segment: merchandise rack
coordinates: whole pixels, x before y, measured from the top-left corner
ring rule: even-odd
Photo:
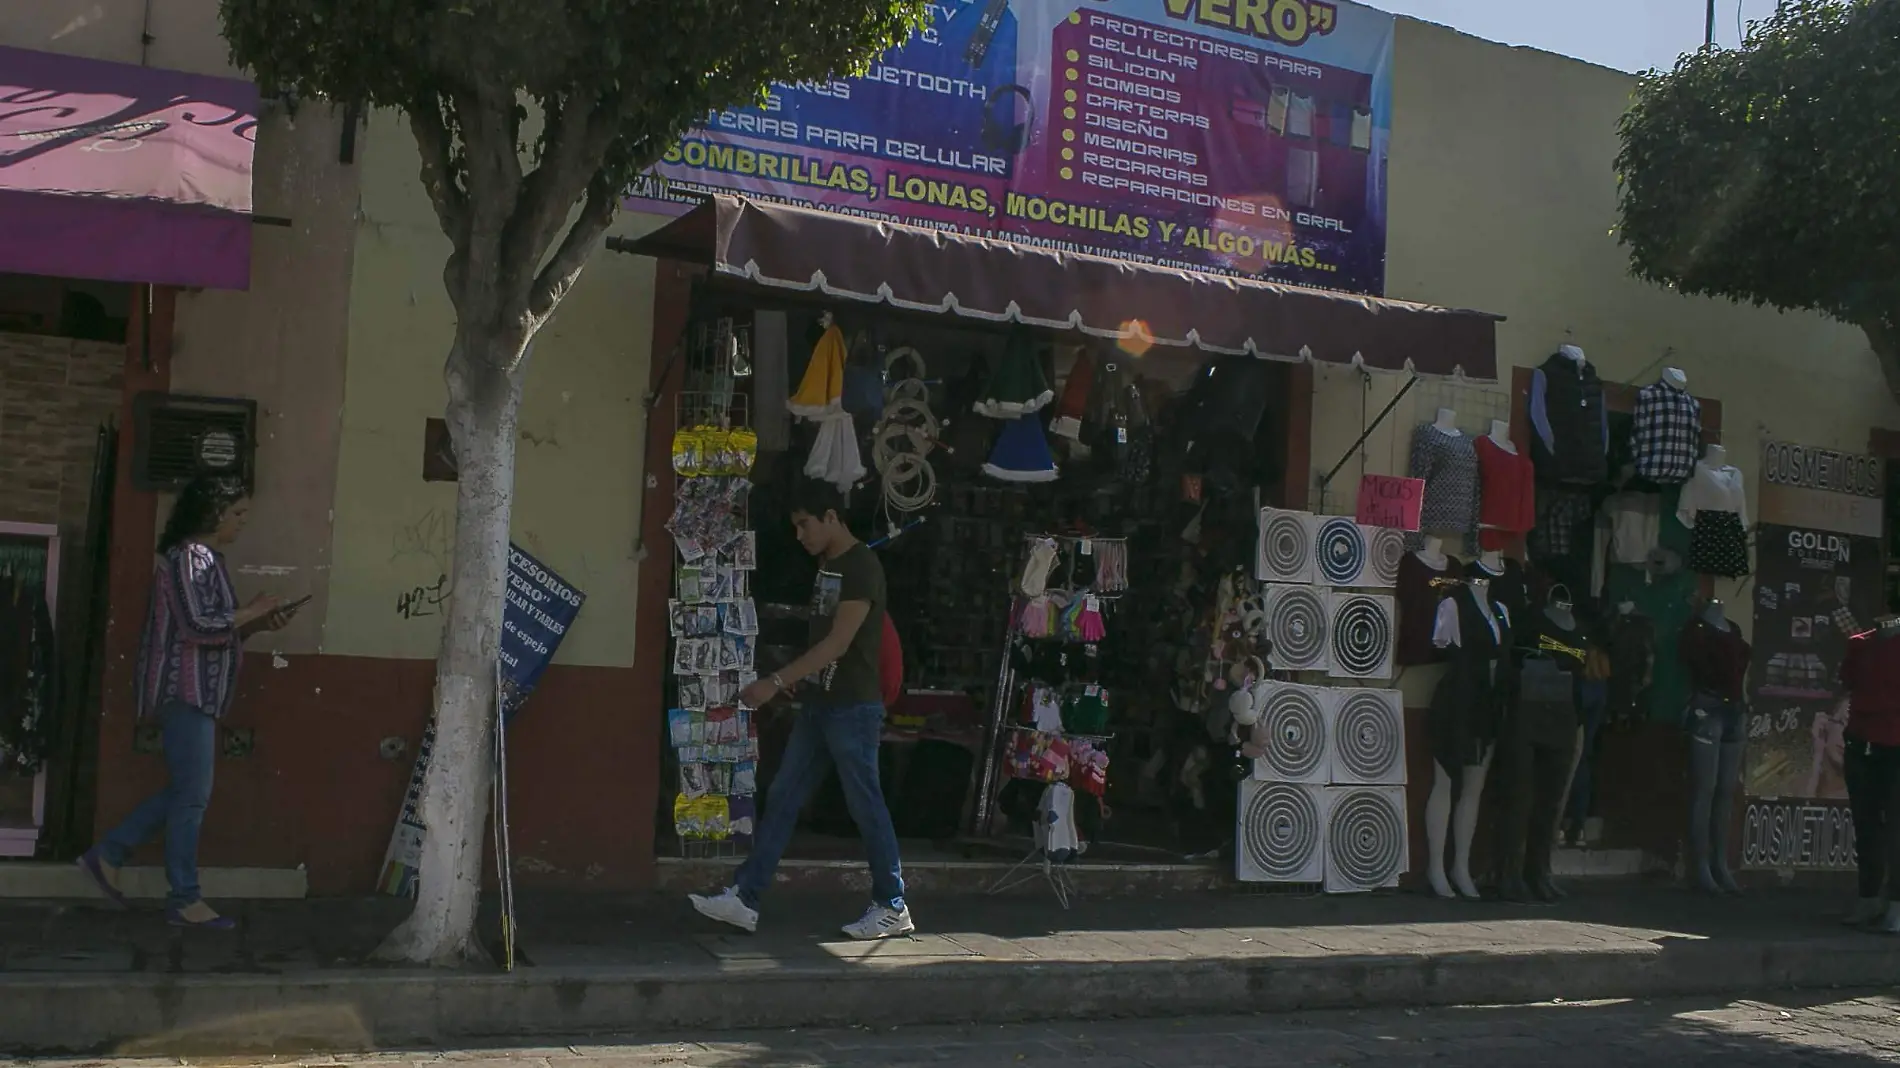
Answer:
[[[683,384],[674,402],[674,432],[706,426],[725,430],[751,428],[750,396],[738,388],[738,379],[751,374],[751,327],[726,316],[692,326],[684,356]],[[718,838],[687,837],[676,828],[680,857],[690,860],[736,859],[746,851],[741,843],[729,834]],[[673,549],[672,595],[680,600],[684,571],[691,566],[675,542]],[[747,499],[735,505],[732,513],[735,530],[751,530],[749,493]],[[733,598],[750,598],[751,572],[736,572]],[[670,744],[667,774],[677,797],[681,766]],[[674,473],[674,500],[679,500],[687,483],[695,477],[747,477],[738,475],[698,476]],[[679,686],[675,680],[669,708],[678,706]],[[673,638],[669,640],[668,662],[673,663]],[[743,685],[749,673],[741,671],[738,682]],[[751,723],[747,729],[756,733],[756,723]]]

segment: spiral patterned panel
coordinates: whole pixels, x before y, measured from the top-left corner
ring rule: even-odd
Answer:
[[[1402,789],[1367,787],[1334,790],[1327,827],[1327,867],[1324,886],[1328,892],[1350,892],[1372,890],[1396,883],[1406,863],[1406,827]]]
[[[1365,689],[1345,689],[1332,692],[1336,703],[1331,717],[1332,727],[1333,777],[1336,782],[1385,784],[1403,781],[1404,736],[1401,706],[1392,691]]]
[[[1272,645],[1269,655],[1272,666],[1286,670],[1325,670],[1328,660],[1328,598],[1324,591],[1302,586],[1269,586],[1266,604],[1266,635]]]
[[[1309,516],[1304,513],[1267,509],[1261,511],[1257,576],[1261,581],[1284,582],[1305,582],[1310,580],[1309,566],[1311,550],[1311,538],[1308,524]]]
[[[1339,586],[1359,584],[1359,577],[1367,566],[1368,548],[1362,529],[1354,520],[1344,517],[1330,517],[1321,523],[1314,539],[1316,569],[1324,583]]]
[[[1270,781],[1300,782],[1323,781],[1330,767],[1326,762],[1326,722],[1318,689],[1280,684],[1267,693],[1257,736],[1265,736],[1265,754],[1256,773],[1257,777]]]
[[[1357,678],[1388,678],[1391,671],[1395,625],[1391,598],[1359,594],[1335,595],[1331,608],[1330,669],[1335,676]]]
[[[1361,578],[1360,585],[1384,587],[1396,587],[1400,563],[1406,550],[1403,531],[1388,527],[1362,527],[1368,542],[1368,573]]]
[[[1243,797],[1237,823],[1237,876],[1244,881],[1287,882],[1318,882],[1323,870],[1319,864],[1323,841],[1323,826],[1315,789],[1285,784],[1247,782],[1242,784]]]

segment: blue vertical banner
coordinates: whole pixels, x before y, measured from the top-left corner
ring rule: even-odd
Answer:
[[[536,685],[571,627],[586,597],[520,547],[511,544],[500,650],[502,697],[505,717],[511,719]]]

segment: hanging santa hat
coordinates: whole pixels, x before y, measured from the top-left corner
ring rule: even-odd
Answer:
[[[983,474],[1003,481],[1033,483],[1055,481],[1059,476],[1039,417],[1033,415],[1027,415],[1004,422],[988,461],[983,466]]]
[[[1079,442],[1083,420],[1096,376],[1096,360],[1086,348],[1078,348],[1065,382],[1062,395],[1049,428],[1051,433]]]
[[[826,329],[814,349],[798,390],[788,401],[787,408],[793,415],[809,420],[818,420],[842,411],[842,396],[846,350],[843,333],[826,312],[824,319]]]
[[[1054,399],[1053,391],[1049,388],[1036,353],[1033,335],[1025,328],[1020,327],[1012,332],[1002,356],[973,407],[977,413],[994,418],[1009,419],[1039,411]]]
[[[861,460],[854,420],[849,413],[841,411],[820,420],[813,447],[804,467],[806,476],[834,485],[841,493],[846,492],[867,473]]]

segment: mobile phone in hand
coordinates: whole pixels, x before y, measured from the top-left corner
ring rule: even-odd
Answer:
[[[299,599],[280,606],[277,610],[280,615],[290,616],[296,613],[313,599],[313,595],[308,594]]]

